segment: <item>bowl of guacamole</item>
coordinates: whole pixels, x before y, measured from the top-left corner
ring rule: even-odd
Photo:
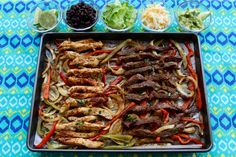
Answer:
[[[207,7],[200,2],[193,0],[191,1],[186,1],[180,4],[179,5],[175,13],[175,15],[177,22],[182,30],[184,31],[188,31],[197,33],[209,27],[211,23],[212,14]]]

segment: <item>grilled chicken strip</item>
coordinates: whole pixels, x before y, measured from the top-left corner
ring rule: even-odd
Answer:
[[[92,141],[88,139],[78,138],[68,138],[60,137],[56,139],[58,140],[58,141],[64,144],[78,146],[84,146],[88,148],[100,148],[104,146],[104,143],[99,141]]]
[[[68,120],[73,121],[86,121],[87,122],[92,121],[98,119],[98,116],[95,116],[91,115],[91,116],[77,117],[73,117],[75,116],[68,117]]]
[[[67,137],[82,138],[89,138],[93,137],[98,133],[96,132],[92,132],[86,133],[88,132],[84,133],[86,132],[80,132],[70,131],[66,130],[68,131],[60,131],[57,135],[57,137]]]
[[[99,60],[93,57],[79,56],[75,58],[70,64],[70,65],[74,65],[86,67],[95,67],[99,64]]]
[[[102,69],[100,68],[83,68],[81,69],[70,69],[67,71],[67,75],[68,77],[71,76],[76,76],[85,77],[89,77],[100,74],[102,73]]]
[[[99,86],[103,86],[105,85],[101,82],[96,81],[95,79],[87,78],[70,77],[68,77],[68,83],[71,85],[84,85]]]
[[[70,97],[78,99],[83,99],[95,97],[98,97],[102,94],[96,93],[73,93],[69,94],[70,96]]]
[[[90,130],[92,131],[99,130],[105,127],[104,125],[92,123],[81,121],[75,121],[67,123],[60,124],[60,123],[56,125],[56,130],[73,130],[77,129],[82,130]]]
[[[102,48],[103,44],[101,41],[97,42],[91,39],[87,39],[89,40],[75,41],[77,42],[69,41],[65,41],[62,43],[61,44],[59,48],[59,51],[68,50],[73,50],[77,52],[82,52],[88,50],[92,50],[90,49],[94,50],[98,48]]]
[[[88,108],[90,107],[82,107],[78,108],[67,111],[66,115],[65,115],[66,117],[75,115],[79,114],[90,115],[95,115],[103,117],[110,120],[113,118],[114,114],[108,110],[96,107]]]
[[[81,55],[73,51],[65,51],[64,54],[64,56],[60,58],[62,58],[65,59],[63,58],[70,59],[75,59],[76,57],[80,57]]]
[[[69,91],[70,94],[75,93],[103,93],[103,88],[99,86],[73,86],[71,87],[70,87],[68,91]]]

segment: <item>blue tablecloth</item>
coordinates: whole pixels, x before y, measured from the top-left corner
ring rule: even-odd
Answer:
[[[61,153],[57,154],[49,153],[34,153],[29,151],[26,146],[26,140],[30,109],[36,68],[37,64],[38,52],[41,35],[28,28],[27,23],[27,16],[29,10],[37,1],[21,0],[1,0],[0,3],[0,156],[65,156],[69,155],[74,156],[103,156],[101,157],[116,156],[118,157],[129,156],[137,157],[146,156],[150,157],[155,156],[174,156],[178,157],[185,156],[214,156],[212,157],[221,156],[236,156],[236,85],[235,81],[236,67],[236,1],[224,0],[201,0],[213,13],[213,20],[210,28],[199,34],[201,44],[206,84],[207,86],[209,107],[211,112],[210,117],[213,133],[213,147],[211,151],[207,153],[191,153],[183,154],[179,153],[171,154],[166,153],[162,154],[148,153],[132,153],[128,154],[116,153],[108,154],[110,153],[83,153],[65,154]],[[106,31],[100,20],[93,31]],[[179,2],[175,0],[165,0],[171,7],[176,8]],[[71,31],[62,22],[58,30],[64,32]],[[180,31],[175,21],[172,27],[167,31],[176,32]],[[104,0],[97,0],[93,3],[100,8],[105,4]],[[68,0],[58,1],[63,9],[68,4]],[[140,7],[142,0],[131,0],[136,7]],[[138,23],[132,31],[143,31]]]

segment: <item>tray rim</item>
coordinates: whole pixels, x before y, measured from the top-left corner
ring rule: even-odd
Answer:
[[[42,35],[39,47],[37,65],[35,74],[34,85],[32,94],[32,98],[30,110],[29,124],[28,125],[27,138],[26,145],[29,150],[33,152],[67,152],[65,153],[74,152],[83,152],[98,153],[96,152],[103,153],[113,153],[111,152],[128,153],[142,152],[145,153],[153,153],[157,152],[162,153],[188,152],[207,152],[211,150],[213,146],[212,130],[211,125],[210,118],[210,114],[207,96],[207,92],[205,78],[203,63],[203,60],[201,52],[201,46],[199,37],[196,33],[188,32],[135,32],[49,32]],[[148,149],[112,149],[108,150],[104,149],[37,149],[33,147],[30,146],[31,129],[33,121],[33,112],[35,104],[35,100],[37,84],[37,79],[39,75],[39,68],[41,57],[43,42],[46,37],[46,36],[55,35],[75,35],[84,34],[91,35],[98,34],[102,35],[103,34],[131,34],[129,35],[136,34],[140,34],[138,35],[146,34],[150,34],[155,35],[159,34],[166,35],[180,35],[194,36],[197,40],[197,49],[199,50],[199,54],[202,79],[203,83],[204,96],[206,101],[206,110],[207,114],[206,117],[208,120],[210,145],[206,148],[197,148],[189,149],[185,148],[181,149],[168,148]]]

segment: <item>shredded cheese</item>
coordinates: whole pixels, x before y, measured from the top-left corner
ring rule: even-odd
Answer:
[[[154,29],[158,30],[163,29],[169,25],[170,21],[169,12],[166,10],[167,9],[159,4],[149,4],[146,9],[143,11],[142,16],[142,21],[144,25],[152,29]]]

